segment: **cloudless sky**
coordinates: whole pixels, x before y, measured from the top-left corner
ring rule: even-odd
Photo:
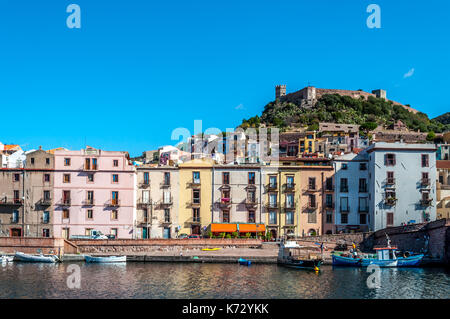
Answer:
[[[47,0],[43,1],[0,0],[0,142],[21,144],[24,149],[65,147],[71,149],[81,149],[86,144],[102,149],[129,151],[133,157],[162,145],[172,144],[171,131],[182,126],[193,132],[195,119],[203,120],[203,128],[216,127],[222,130],[236,127],[245,118],[260,114],[266,104],[274,99],[274,85],[286,83],[289,94],[310,84],[319,88],[363,90],[386,89],[388,98],[411,106],[434,117],[450,110],[450,1],[372,0],[315,0],[166,0],[162,1],[140,0]],[[81,29],[68,29],[66,8],[71,2],[81,6]],[[381,7],[381,29],[369,29],[366,24],[367,16],[366,8],[373,2]]]

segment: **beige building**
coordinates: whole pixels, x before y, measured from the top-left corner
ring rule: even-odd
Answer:
[[[258,234],[265,233],[265,226],[260,224],[264,222],[262,202],[262,183],[261,169],[259,165],[252,165],[214,165],[212,169],[212,174],[213,178],[212,185],[212,203],[213,207],[212,220],[210,231],[215,234],[222,233]]]
[[[178,220],[179,202],[179,172],[176,167],[143,165],[137,167],[137,209],[136,232],[136,238],[176,238],[179,228]]]
[[[24,233],[24,196],[23,198],[24,190],[24,178],[25,170],[22,168],[4,168],[0,170],[0,237],[22,237]]]

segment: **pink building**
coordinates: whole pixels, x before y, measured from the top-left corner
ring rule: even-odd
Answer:
[[[54,213],[54,236],[66,238],[76,235],[90,235],[92,230],[100,231],[106,235],[113,235],[117,238],[133,238],[136,209],[135,204],[135,180],[136,176],[134,167],[129,160],[128,152],[104,151],[88,147],[80,151],[55,150],[54,197],[55,208]]]

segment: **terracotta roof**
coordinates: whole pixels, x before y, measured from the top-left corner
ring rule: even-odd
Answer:
[[[21,148],[19,147],[21,146],[12,144],[10,145],[4,145],[4,150],[12,150],[17,148]]]
[[[353,153],[357,154],[361,152],[362,151],[364,150],[361,148],[353,148]]]
[[[436,167],[439,169],[450,169],[450,160],[437,160],[436,163]]]

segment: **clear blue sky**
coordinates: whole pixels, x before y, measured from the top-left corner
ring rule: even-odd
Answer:
[[[450,1],[372,0],[327,1],[277,0],[179,0],[175,1],[113,0],[48,0],[42,1],[0,0],[0,142],[21,144],[26,149],[39,147],[50,148],[62,146],[72,149],[82,149],[86,140],[88,145],[108,150],[127,150],[133,156],[165,144],[173,144],[171,133],[175,127],[185,127],[192,131],[194,119],[203,119],[203,128],[217,127],[222,130],[238,126],[242,119],[261,114],[264,105],[274,99],[274,86],[282,82],[290,93],[310,84],[320,88],[361,89],[368,91],[378,88],[386,89],[389,98],[412,106],[434,117],[450,110],[449,94],[450,80]],[[71,2],[81,6],[81,29],[69,29],[66,25],[66,8]],[[366,8],[371,2],[381,6],[381,29],[368,29]]]

